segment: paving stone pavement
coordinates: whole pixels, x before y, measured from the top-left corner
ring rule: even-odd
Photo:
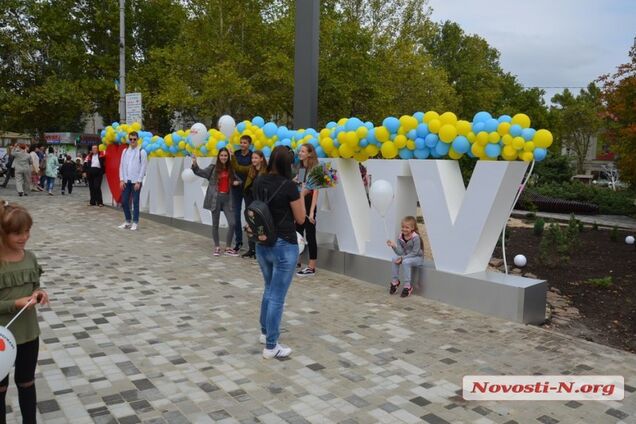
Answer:
[[[38,193],[18,199],[12,190],[0,190],[0,196],[23,203],[36,219],[29,245],[44,268],[43,285],[50,293],[51,306],[40,310],[41,346],[37,378],[39,422],[52,423],[347,423],[618,423],[636,423],[636,355],[537,328],[500,320],[414,296],[406,299],[388,295],[388,289],[321,270],[315,277],[295,278],[287,299],[281,342],[295,349],[288,360],[263,360],[259,342],[258,318],[262,281],[255,260],[213,256],[210,238],[145,220],[138,233],[114,228],[123,221],[119,210],[86,206],[87,190],[81,187],[71,196],[46,196]],[[461,378],[468,374],[621,374],[627,383],[625,401],[532,401],[485,402],[465,401],[461,396]],[[10,424],[20,422],[16,390],[12,381],[7,398]]]

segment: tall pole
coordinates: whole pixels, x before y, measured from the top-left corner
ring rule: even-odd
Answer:
[[[296,0],[295,40],[295,63],[294,86],[294,117],[293,122],[294,128],[316,128],[317,124],[318,92],[318,69],[319,47],[319,30],[320,0]]]
[[[125,80],[126,82],[125,59],[125,0],[119,0],[120,30],[119,53],[119,115],[120,123],[126,123],[126,106],[125,99],[126,87]]]

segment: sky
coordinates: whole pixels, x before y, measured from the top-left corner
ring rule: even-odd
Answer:
[[[504,70],[517,76],[520,83],[527,87],[585,87],[602,74],[613,73],[618,65],[629,61],[628,53],[636,35],[636,0],[534,0],[530,1],[510,0],[428,0],[433,11],[430,19],[437,22],[450,20],[458,23],[466,33],[479,35],[500,52],[500,64]],[[560,89],[546,89],[546,103],[550,104],[549,99],[556,93],[564,90]],[[578,94],[579,88],[569,88]]]

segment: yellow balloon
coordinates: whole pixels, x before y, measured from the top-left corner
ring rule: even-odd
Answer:
[[[405,135],[407,131],[406,131],[404,127],[399,127],[397,134],[401,135]]]
[[[98,148],[100,152],[101,150],[102,152],[106,150],[107,148],[107,146],[103,144],[100,144]]]
[[[338,158],[340,157],[339,153],[339,149],[335,148],[329,153],[330,157],[334,158]]]
[[[506,146],[511,144],[513,139],[513,138],[510,134],[506,134],[502,136],[502,143]]]
[[[518,137],[514,137],[511,144],[513,145],[511,146],[517,150],[522,150],[524,146],[525,142],[524,138],[519,136]]]
[[[377,146],[372,144],[369,144],[365,149],[366,154],[367,152],[368,157],[374,157],[378,154],[379,150]]]
[[[483,147],[484,145],[485,147],[488,143],[488,133],[484,131],[480,131],[476,136],[476,143]]]
[[[457,116],[452,112],[447,111],[442,114],[439,118],[443,125],[449,124],[455,126],[458,120]]]
[[[403,135],[396,135],[394,142],[396,148],[397,146],[397,149],[401,149],[405,147],[406,146],[407,138]]]
[[[456,125],[458,133],[459,134],[465,136],[471,132],[472,128],[470,122],[469,122],[465,120],[459,120]]]
[[[452,142],[455,138],[457,135],[457,130],[455,126],[451,124],[445,124],[440,128],[439,133],[439,137],[443,142],[448,143]]]
[[[488,136],[488,142],[494,144],[499,142],[501,137],[500,136],[497,132],[490,132]]]
[[[460,159],[463,155],[463,154],[457,152],[451,147],[448,154],[450,158],[456,160]]]
[[[388,141],[389,139],[390,134],[387,128],[383,126],[381,126],[375,128],[375,136],[378,141],[383,142],[383,143]]]
[[[523,161],[528,162],[532,161],[534,158],[534,156],[532,152],[530,152],[524,151],[524,152],[520,154],[520,157]]]
[[[466,133],[466,138],[468,139],[471,144],[475,142],[476,138],[476,136],[472,131],[467,134]]]
[[[173,144],[173,140],[169,139],[171,140],[165,140],[164,138],[164,143],[165,141],[166,146],[171,147]]]
[[[441,121],[438,119],[433,119],[429,121],[428,124],[429,131],[434,133],[438,133],[442,125]]]
[[[321,140],[320,144],[324,151],[328,153],[332,151],[334,148],[334,144],[333,139],[329,138],[331,137],[326,137]]]
[[[341,144],[339,147],[339,153],[341,157],[346,158],[350,158],[353,156],[354,152],[351,146],[347,144]]]
[[[342,131],[338,133],[337,139],[340,144],[342,144],[346,142],[346,132]]]
[[[479,158],[482,158],[485,154],[484,147],[477,143],[474,143],[471,147],[471,151],[473,155]]]
[[[389,141],[382,144],[381,149],[382,156],[387,159],[391,159],[395,157],[396,157],[398,150],[396,147],[394,143]]]
[[[437,112],[433,111],[429,111],[424,114],[423,121],[428,124],[431,120],[435,119],[439,119],[439,115]]]
[[[339,127],[340,126],[344,126],[348,120],[348,118],[343,118],[339,119],[337,123]]]
[[[324,128],[320,131],[319,136],[320,139],[330,136],[331,130],[326,128]]]
[[[264,142],[261,140],[258,139],[254,141],[254,148],[257,150],[261,150],[264,146]]]
[[[186,137],[186,135],[185,131],[181,130],[179,130],[178,129],[177,134],[180,136],[184,138]]]
[[[138,122],[134,122],[131,126],[132,130],[135,131],[140,131],[141,129],[141,124]]]
[[[354,154],[353,158],[357,161],[359,162],[363,162],[367,160],[368,158],[368,156],[364,150]]]
[[[505,135],[509,133],[509,131],[511,124],[508,122],[503,122],[499,124],[497,128],[497,132],[503,137]]]
[[[516,159],[517,157],[517,150],[515,149],[510,145],[506,145],[502,150],[502,157],[506,160],[511,161]]]
[[[356,131],[356,134],[359,139],[361,139],[365,138],[368,134],[368,128],[364,126],[360,126]]]
[[[524,151],[529,152],[533,152],[535,148],[535,146],[533,142],[531,141],[524,143],[524,148],[523,146]]]
[[[357,135],[355,131],[350,131],[346,133],[345,141],[353,150],[357,145],[358,147],[359,140]]]
[[[417,119],[415,117],[407,115],[404,115],[399,118],[400,123],[402,127],[407,132],[417,127],[418,123]]]
[[[516,124],[520,125],[523,128],[529,128],[531,123],[530,119],[527,115],[522,113],[517,113],[519,114],[514,115],[511,122],[513,125]]]
[[[406,145],[406,147],[410,150],[415,150],[415,142],[412,140],[407,140]]]
[[[553,142],[553,137],[551,132],[545,129],[540,129],[534,134],[533,141],[536,147],[544,148],[548,148]]]
[[[215,148],[211,150],[211,153],[213,157],[214,157],[218,156],[219,151],[217,151],[219,150]]]

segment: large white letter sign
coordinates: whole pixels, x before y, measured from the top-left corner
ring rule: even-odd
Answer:
[[[172,217],[183,217],[183,185],[181,179],[181,172],[183,168],[183,158],[166,158],[163,160],[153,160],[149,161],[145,180],[140,197],[141,209],[147,209],[151,214],[162,215]]]
[[[320,190],[317,208],[317,231],[329,234],[336,234],[339,250],[350,253],[359,254],[363,252],[365,242],[368,238],[370,224],[369,219],[368,203],[358,164],[355,160],[333,159],[321,160],[321,162],[331,162],[333,168],[338,170],[339,183],[333,188]]]
[[[486,269],[499,236],[506,222],[516,194],[527,168],[527,163],[519,161],[515,162],[493,161],[478,161],[466,190],[464,186],[458,162],[446,160],[410,160],[412,174],[418,194],[436,269],[459,274],[466,274],[483,271]]]
[[[212,221],[210,212],[203,208],[205,193],[208,182],[204,179],[197,176],[192,182],[184,182],[179,174],[180,181],[184,184],[184,196],[183,205],[184,219],[193,222],[201,222],[210,226]],[[214,161],[212,158],[197,158],[197,162],[200,168],[205,168]],[[187,158],[184,162],[184,167],[191,167],[191,159]]]
[[[394,198],[393,203],[385,217],[381,217],[375,208],[369,208],[371,230],[363,254],[367,256],[384,259],[391,259],[394,255],[393,250],[386,245],[387,238],[394,240],[399,233],[401,219],[407,215],[416,216],[417,208],[417,193],[414,186],[408,161],[404,160],[387,160],[371,159],[364,163],[367,168],[367,172],[371,177],[371,182],[378,180],[387,180],[394,189]],[[384,221],[386,220],[386,231]]]

